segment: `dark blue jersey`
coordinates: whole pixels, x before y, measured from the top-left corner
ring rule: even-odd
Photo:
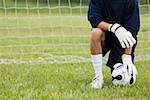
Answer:
[[[110,23],[118,23],[120,24],[133,34],[137,34],[138,30],[139,32],[140,25],[139,8],[138,0],[90,0],[88,12],[88,19],[90,22],[93,28],[96,28],[101,21],[104,21]]]

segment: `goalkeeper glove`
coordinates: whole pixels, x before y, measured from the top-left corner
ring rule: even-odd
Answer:
[[[132,61],[131,55],[123,54],[122,56],[122,60],[123,64],[127,66],[128,67],[128,71],[130,75],[136,75],[137,74],[137,70],[135,66]]]
[[[114,33],[115,33],[115,34],[119,41],[123,49],[124,48],[128,48],[133,46],[136,42],[137,41],[133,38],[132,34],[119,24],[115,23],[116,24],[110,24],[108,28],[108,31],[110,31]]]

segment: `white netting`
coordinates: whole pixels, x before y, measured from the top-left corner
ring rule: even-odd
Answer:
[[[39,58],[45,59],[47,63],[53,63],[56,58],[63,63],[72,63],[88,61],[90,56],[89,49],[89,33],[91,29],[88,21],[87,20],[87,0],[1,0],[0,3],[0,64],[3,62],[13,62],[13,60],[17,61],[30,62],[32,59],[32,62],[36,61],[36,60],[40,62]],[[146,2],[142,2],[140,7],[141,9],[141,30],[138,36],[139,40],[138,46],[136,50],[137,57],[137,61],[142,59],[139,57],[150,59],[146,56],[150,54],[150,6],[149,0],[145,1]],[[48,58],[50,60],[47,62]],[[69,60],[68,58],[69,55]]]

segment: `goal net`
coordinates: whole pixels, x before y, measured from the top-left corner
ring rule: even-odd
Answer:
[[[87,16],[88,0],[1,0],[0,3],[0,64],[11,64],[16,63],[14,64],[31,63],[40,63],[38,64],[45,63],[73,63],[88,62],[90,61],[89,42],[89,35],[91,28],[89,23],[87,20]],[[149,60],[150,58],[150,4],[150,0],[142,0],[140,5],[141,15],[141,29],[138,36],[139,42],[138,40],[138,45],[136,51],[136,61],[145,60]]]

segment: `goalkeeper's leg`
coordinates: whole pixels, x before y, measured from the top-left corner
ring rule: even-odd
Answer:
[[[102,45],[105,38],[104,30],[103,32],[102,30],[98,28],[94,28],[91,33],[90,42],[90,47],[91,53],[92,63],[95,73],[95,78],[92,83],[91,86],[92,84],[92,88],[102,88],[103,82],[102,66]]]

